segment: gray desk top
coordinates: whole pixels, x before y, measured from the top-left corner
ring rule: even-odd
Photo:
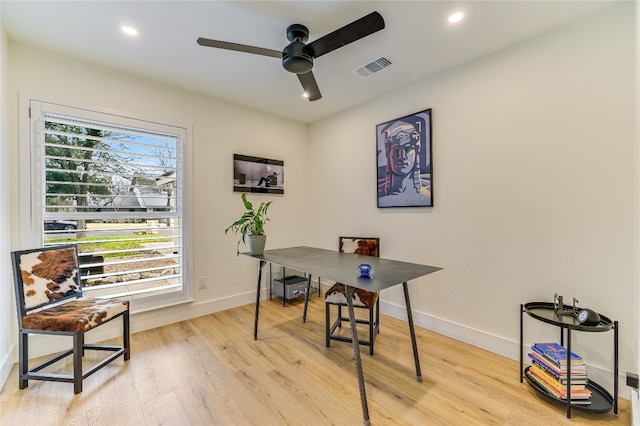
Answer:
[[[307,273],[316,277],[320,277],[339,282],[357,288],[374,291],[382,290],[440,270],[443,268],[432,266],[405,262],[374,257],[340,252],[310,247],[301,246],[280,249],[266,250],[263,255],[252,255],[248,253],[241,253],[244,255],[285,267]],[[363,263],[370,264],[375,272],[373,278],[359,278],[358,266]]]

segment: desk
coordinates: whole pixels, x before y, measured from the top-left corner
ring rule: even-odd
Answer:
[[[302,246],[264,251],[264,255],[252,255],[246,252],[242,254],[259,260],[254,330],[254,339],[257,339],[262,271],[265,264],[270,263],[304,272],[308,277],[303,322],[306,318],[306,314],[310,283],[313,276],[321,277],[345,284],[347,293],[347,298],[355,361],[361,400],[364,424],[370,425],[369,416],[353,304],[353,293],[355,288],[373,291],[379,291],[399,284],[403,286],[416,370],[416,377],[418,381],[422,380],[407,282],[411,280],[440,270],[443,268],[373,257]],[[367,263],[371,265],[375,275],[371,278],[359,278],[358,273],[358,266],[362,263]]]

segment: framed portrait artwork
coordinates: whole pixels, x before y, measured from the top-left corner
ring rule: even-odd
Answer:
[[[377,204],[378,208],[397,207],[433,207],[431,139],[432,137],[431,108],[423,111],[378,124],[376,128],[377,156]]]
[[[268,193],[275,194],[284,194],[284,161],[238,154],[234,154],[234,167],[233,186],[234,192]]]

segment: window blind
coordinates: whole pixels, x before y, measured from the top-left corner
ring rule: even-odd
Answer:
[[[58,114],[43,112],[41,123],[43,217],[42,230],[44,246],[71,242],[77,244],[84,292],[90,297],[141,297],[183,290],[183,230],[182,226],[183,152],[179,135],[91,120]]]

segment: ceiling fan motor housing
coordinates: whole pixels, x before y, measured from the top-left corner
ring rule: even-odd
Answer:
[[[299,41],[294,41],[285,47],[283,51],[282,62],[283,66],[287,71],[298,74],[304,74],[312,70],[313,64],[313,57],[305,51],[306,45]]]
[[[283,49],[282,62],[283,66],[287,71],[298,74],[304,74],[312,70],[313,64],[313,56],[305,51],[305,43],[308,39],[309,32],[307,27],[301,24],[292,24],[286,29],[287,38],[291,43]]]

